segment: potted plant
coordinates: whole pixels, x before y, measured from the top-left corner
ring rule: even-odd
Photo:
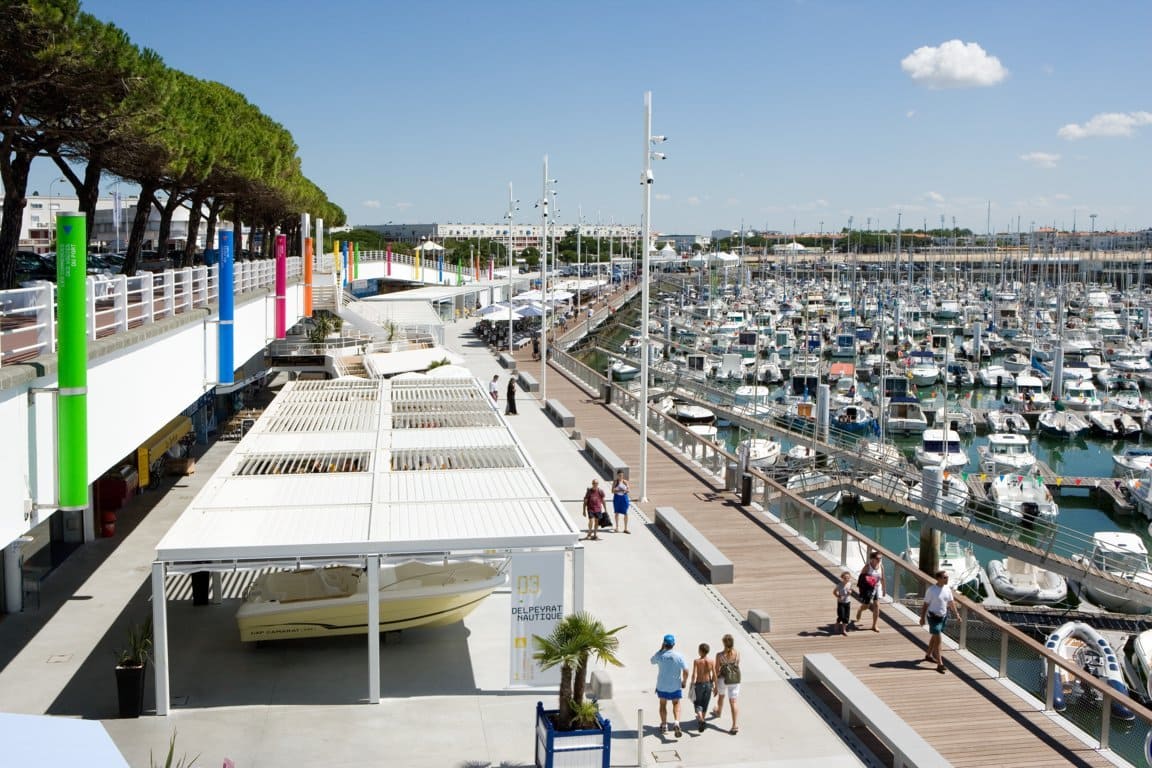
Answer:
[[[616,654],[619,644],[617,634],[624,626],[609,630],[590,614],[579,612],[564,617],[547,637],[533,636],[537,650],[533,657],[543,669],[560,668],[558,707],[554,710],[545,710],[542,702],[537,704],[536,767],[550,768],[568,765],[587,765],[590,750],[601,752],[601,764],[606,768],[610,760],[611,723],[600,715],[596,702],[584,699],[589,665],[593,659],[616,666],[623,666]]]
[[[143,622],[130,627],[123,647],[115,652],[117,662],[115,670],[116,674],[119,709],[119,715],[126,718],[139,717],[143,711],[146,667],[151,655],[153,639],[151,616]]]

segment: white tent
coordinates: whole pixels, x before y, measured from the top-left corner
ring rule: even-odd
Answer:
[[[426,253],[431,252],[437,252],[447,250],[443,247],[429,240],[422,242],[416,249]]]
[[[386,376],[407,371],[424,371],[433,363],[445,359],[451,364],[458,364],[463,362],[463,358],[440,347],[429,348],[380,353],[372,353],[365,356],[364,361],[365,367],[371,372],[379,376]]]
[[[473,372],[461,365],[449,365],[441,366],[428,370],[425,378],[440,379],[466,379],[470,380],[474,378]]]
[[[509,308],[508,304],[502,303],[495,303],[484,307],[476,313],[478,316],[485,317],[493,315],[498,315],[502,313],[506,314]]]

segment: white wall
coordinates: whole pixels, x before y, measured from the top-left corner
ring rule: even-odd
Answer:
[[[89,484],[101,476],[212,387],[216,379],[216,323],[205,322],[182,326],[161,337],[151,338],[95,361],[88,370]],[[25,516],[26,502],[31,498],[48,505],[54,497],[54,462],[53,395],[39,394],[29,406],[28,387],[56,387],[55,374],[0,394],[0,547],[24,533],[31,527]],[[236,306],[234,327],[236,366],[260,352],[271,339],[275,309],[270,296]],[[289,286],[286,311],[289,327],[301,317],[302,286]]]

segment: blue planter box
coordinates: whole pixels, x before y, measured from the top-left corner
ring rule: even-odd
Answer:
[[[557,710],[544,710],[542,703],[538,702],[536,713],[535,768],[610,768],[611,722],[597,714],[597,728],[583,730],[565,731],[556,731],[551,719],[558,714]]]

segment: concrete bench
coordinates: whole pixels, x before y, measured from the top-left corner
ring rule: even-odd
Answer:
[[[603,471],[610,477],[614,478],[617,472],[623,471],[625,477],[629,478],[629,467],[609,448],[598,438],[590,437],[585,440],[585,445],[595,466]]]
[[[718,584],[732,583],[734,578],[734,567],[732,561],[728,558],[673,507],[655,507],[655,527],[667,536],[675,547],[684,553],[692,564],[701,571],[709,583]]]
[[[559,427],[575,427],[575,416],[561,403],[555,399],[547,399],[545,403],[545,413],[555,421]]]
[[[510,354],[506,352],[501,352],[498,356],[498,361],[503,368],[510,370],[516,370],[517,366],[517,363],[514,357]]]
[[[803,656],[803,679],[807,683],[819,682],[841,702],[841,718],[851,727],[860,722],[892,752],[893,768],[913,768],[917,766],[937,766],[946,767],[951,765],[905,721],[900,717],[830,653],[816,653]]]
[[[518,381],[520,386],[524,391],[531,392],[539,392],[539,384],[534,376],[525,371],[519,371],[517,374]]]

